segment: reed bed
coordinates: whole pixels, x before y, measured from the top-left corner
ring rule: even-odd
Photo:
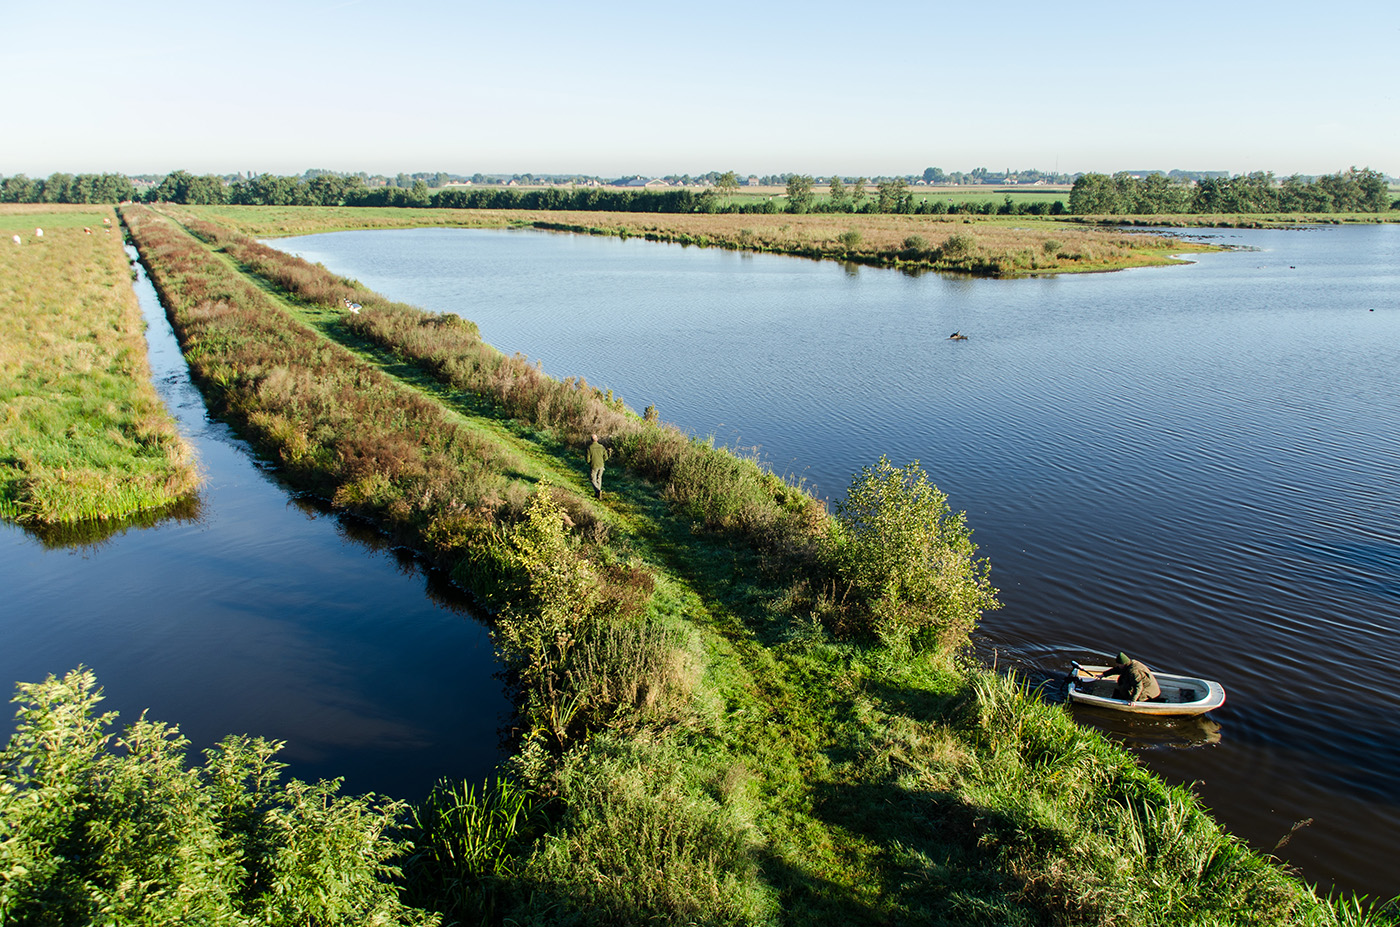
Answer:
[[[1041,702],[1010,677],[981,672],[972,676],[973,715],[965,725],[978,758],[960,769],[962,799],[992,826],[988,838],[1000,847],[1009,868],[1024,881],[1024,892],[1042,907],[1068,913],[1079,923],[1150,925],[1236,923],[1272,924],[1330,922],[1334,910],[1211,820],[1188,789],[1164,785],[1101,735],[1079,728],[1059,706]]]
[[[61,211],[9,206],[0,209],[0,387],[0,517],[40,527],[122,519],[189,500],[198,488],[199,474],[193,455],[155,391],[146,354],[144,326],[119,232],[107,230],[115,216],[109,207],[70,207]]]

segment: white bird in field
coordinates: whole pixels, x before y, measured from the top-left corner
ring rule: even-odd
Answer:
[[[17,234],[13,236],[13,240],[16,245],[23,243],[21,237]]]
[[[37,228],[35,233],[36,237],[43,238],[44,233],[42,228]]]

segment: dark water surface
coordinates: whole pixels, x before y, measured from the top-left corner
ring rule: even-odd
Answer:
[[[131,527],[106,538],[73,546],[44,541],[10,524],[0,523],[0,680],[34,682],[85,664],[105,691],[104,710],[118,710],[124,724],[148,708],[150,718],[177,725],[199,751],[232,732],[288,741],[279,757],[302,779],[345,777],[347,792],[376,791],[407,799],[421,799],[441,775],[481,781],[498,762],[498,730],[508,716],[488,635],[452,588],[363,526],[337,518],[309,500],[297,500],[226,427],[209,419],[145,274],[137,283],[157,388],[197,451],[207,478],[196,512],[146,528]]]
[[[897,465],[918,458],[972,526],[1005,606],[985,620],[979,644],[987,655],[1034,672],[1063,672],[1070,658],[1124,649],[1163,670],[1217,677],[1230,694],[1226,706],[1202,721],[1129,723],[1084,712],[1079,718],[1113,731],[1170,781],[1191,782],[1228,828],[1267,852],[1299,821],[1309,820],[1278,853],[1314,882],[1389,897],[1400,888],[1400,398],[1400,226],[1223,232],[1214,240],[1255,250],[1205,255],[1189,266],[1011,281],[922,276],[779,257],[559,234],[444,229],[342,233],[275,242],[399,300],[472,318],[491,344],[542,359],[545,371],[614,389],[636,410],[655,403],[664,419],[732,446],[753,448],[777,470],[839,497],[855,471],[887,454]]]

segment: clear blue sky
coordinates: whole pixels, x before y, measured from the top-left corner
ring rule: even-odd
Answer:
[[[130,173],[338,170],[626,174],[707,173],[915,174],[926,167],[1095,171],[1169,169],[1330,173],[1353,165],[1400,174],[1400,7],[1375,0],[1326,5],[1238,0],[1152,4],[1109,2],[957,4],[898,0],[882,4],[724,0],[688,5],[606,0],[595,4],[344,0],[223,3],[154,0],[44,4],[16,2],[0,18],[0,60],[7,85],[0,107],[0,175],[116,171]]]

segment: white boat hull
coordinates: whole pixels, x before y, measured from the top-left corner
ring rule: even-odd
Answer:
[[[1079,704],[1138,714],[1168,716],[1185,716],[1202,714],[1222,706],[1225,700],[1225,691],[1219,683],[1210,680],[1153,672],[1163,693],[1158,700],[1133,702],[1112,697],[1117,683],[1116,676],[1095,681],[1091,677],[1109,668],[1102,666],[1077,666],[1068,692],[1069,699]]]

